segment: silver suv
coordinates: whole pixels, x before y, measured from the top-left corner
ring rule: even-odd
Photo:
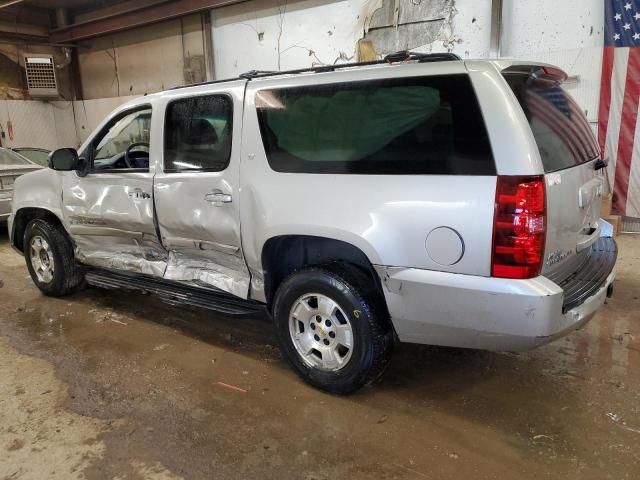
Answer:
[[[449,54],[422,55],[406,53],[382,61],[285,72],[250,72],[237,79],[184,87],[142,97],[121,106],[100,125],[79,151],[61,148],[50,155],[50,168],[17,179],[10,228],[12,245],[23,254],[34,282],[46,295],[66,295],[84,284],[149,291],[172,303],[190,304],[233,315],[267,309],[273,319],[285,357],[306,382],[331,392],[348,393],[376,379],[383,372],[395,341],[497,350],[526,350],[548,342],[584,325],[611,294],[617,250],[599,218],[605,165],[584,114],[560,85],[567,75],[553,66],[509,61],[463,61]]]

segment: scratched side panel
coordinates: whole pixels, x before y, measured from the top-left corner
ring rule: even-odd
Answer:
[[[80,262],[93,266],[162,276],[166,267],[167,255],[157,239],[153,220],[152,173],[94,173],[82,178],[76,175],[65,175],[63,182],[63,216],[76,245],[76,256]]]
[[[231,149],[228,167],[221,171],[193,171],[173,172],[164,170],[164,149],[162,145],[157,146],[158,160],[154,184],[154,193],[158,225],[163,245],[169,252],[167,267],[164,278],[170,280],[183,281],[203,287],[214,287],[246,299],[248,295],[250,278],[243,254],[240,226],[240,199],[239,180],[243,103],[245,79],[233,82],[181,89],[164,93],[161,101],[156,104],[155,114],[161,121],[165,116],[166,106],[171,101],[205,95],[224,96],[231,99],[233,106],[231,122]],[[213,202],[206,199],[215,191],[228,196],[228,202]],[[159,128],[164,131],[165,122]]]

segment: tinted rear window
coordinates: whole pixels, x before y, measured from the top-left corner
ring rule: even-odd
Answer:
[[[523,109],[528,121],[537,144],[545,171],[550,172],[572,167],[594,159],[599,155],[599,150],[594,136],[584,114],[571,96],[558,85],[547,82],[532,82],[530,75],[520,74],[506,74],[505,77]]]
[[[473,88],[467,74],[342,83],[258,91],[256,104],[262,137],[269,164],[275,171],[303,173],[386,174],[440,174],[495,175],[495,167],[485,126]]]

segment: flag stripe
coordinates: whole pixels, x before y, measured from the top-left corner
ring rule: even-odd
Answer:
[[[614,185],[615,192],[612,209],[614,213],[625,215],[627,199],[635,130],[638,111],[638,101],[640,97],[640,83],[637,79],[640,74],[640,48],[631,48],[629,52],[629,58],[625,83],[622,113],[620,124],[620,132],[618,146]]]
[[[621,48],[615,48],[611,87],[609,91],[610,99],[610,104],[608,122],[608,127],[606,132],[605,153],[609,159],[608,176],[610,191],[613,191],[614,187],[613,183],[615,176],[619,136],[620,132],[620,122],[624,93],[623,87],[625,83],[627,72],[627,64],[629,56],[629,47],[623,47]]]
[[[626,208],[625,215],[635,217],[640,217],[640,168],[637,167],[640,165],[640,122],[636,122],[634,137],[633,152],[631,162],[632,167],[630,171]]]
[[[614,60],[614,47],[605,46],[603,50],[603,57],[601,81],[601,91],[598,116],[598,141],[600,148],[602,158],[606,158],[607,153],[606,149],[606,137],[609,120],[609,114],[611,98],[611,91]]]

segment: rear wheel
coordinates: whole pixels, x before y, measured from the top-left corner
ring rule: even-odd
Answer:
[[[383,372],[389,360],[393,343],[393,333],[381,299],[370,278],[354,268],[331,265],[324,267],[312,267],[296,272],[283,281],[277,292],[274,302],[274,316],[283,353],[296,372],[311,385],[329,392],[344,394],[350,393],[376,380]]]
[[[74,292],[83,284],[84,276],[81,268],[75,263],[72,245],[65,233],[59,227],[42,220],[33,220],[27,226],[24,238],[24,252],[28,270],[34,283],[45,295],[54,296],[63,296]]]

